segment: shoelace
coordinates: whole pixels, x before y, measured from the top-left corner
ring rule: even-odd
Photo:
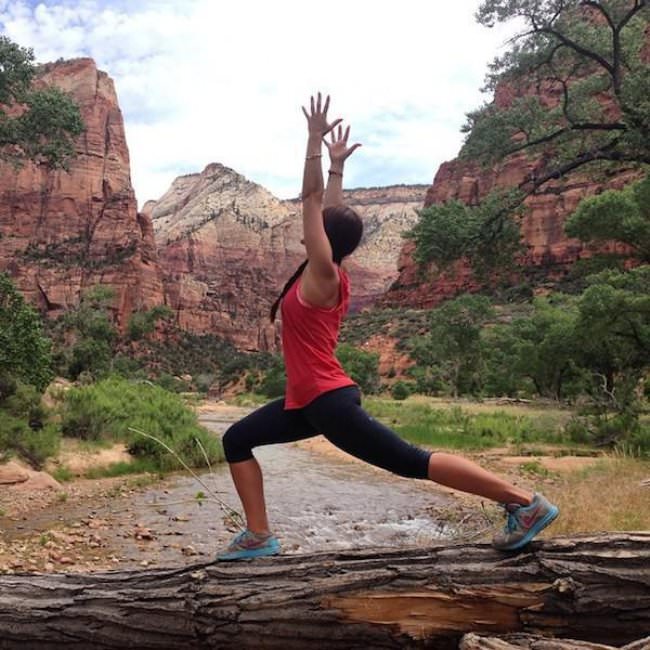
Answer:
[[[259,545],[266,541],[265,539],[261,539],[256,535],[247,529],[244,530],[234,538],[230,545],[231,549],[235,550],[239,548],[247,549],[250,547],[246,543],[247,539],[248,540],[252,541],[254,545]]]
[[[240,533],[234,538],[229,546],[232,548],[237,548],[241,543],[248,535],[248,530],[245,530]]]
[[[519,526],[519,521],[516,515],[519,509],[519,507],[512,510],[509,509],[508,505],[504,505],[507,514],[506,529],[508,533],[514,532]]]

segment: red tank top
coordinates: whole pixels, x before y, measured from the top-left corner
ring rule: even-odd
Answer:
[[[292,286],[283,299],[281,307],[282,313],[282,341],[287,380],[285,399],[285,409],[295,409],[304,407],[323,393],[347,386],[355,385],[354,381],[346,375],[334,353],[337,342],[341,322],[348,309],[350,292],[348,275],[339,268],[340,286],[340,297],[338,306],[330,308],[323,308],[307,304],[299,295],[300,277]]]

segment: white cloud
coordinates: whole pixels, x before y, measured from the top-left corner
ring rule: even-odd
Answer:
[[[33,47],[38,60],[90,55],[114,78],[125,120],[135,189],[140,203],[161,196],[176,175],[200,170],[213,160],[228,165],[282,197],[298,195],[306,124],[299,108],[318,89],[333,95],[331,115],[343,116],[352,123],[352,137],[364,144],[348,165],[350,186],[431,181],[440,162],[455,157],[461,143],[460,127],[465,114],[483,101],[479,92],[488,64],[511,31],[484,29],[472,17],[480,1],[432,2],[425,0],[331,0],[324,7],[299,0],[194,0],[122,2],[61,0],[57,2],[0,2],[0,24],[4,33],[22,45]]]

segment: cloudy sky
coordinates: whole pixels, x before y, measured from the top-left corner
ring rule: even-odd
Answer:
[[[455,157],[461,144],[464,115],[487,99],[480,92],[488,62],[502,49],[512,28],[488,30],[473,20],[480,0],[331,0],[325,3],[289,0],[45,0],[41,2],[0,0],[0,31],[23,46],[33,47],[38,62],[89,55],[114,79],[124,117],[131,158],[132,177],[139,203],[162,196],[177,175],[200,171],[210,162],[222,162],[285,199],[299,194],[306,128],[300,107],[316,89],[332,95],[331,117],[343,117],[352,124],[351,140],[363,143],[346,168],[346,187],[430,182],[441,162]]]

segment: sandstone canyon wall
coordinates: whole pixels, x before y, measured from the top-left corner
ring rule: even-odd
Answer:
[[[146,203],[143,211],[152,218],[161,264],[164,270],[167,302],[176,313],[179,327],[198,333],[212,333],[231,340],[242,349],[276,350],[278,343],[278,330],[268,320],[269,308],[287,278],[304,258],[299,201],[280,201],[263,188],[223,165],[212,163],[200,173],[178,177],[161,200]],[[365,243],[349,264],[354,289],[352,300],[356,308],[371,301],[383,292],[397,275],[397,258],[401,245],[401,232],[412,225],[417,217],[415,210],[422,205],[426,185],[349,191],[346,199],[362,213],[366,227]]]
[[[179,327],[197,333],[211,333],[233,341],[238,347],[246,349],[275,349],[277,333],[268,318],[268,310],[289,268],[297,266],[303,258],[299,235],[291,226],[296,216],[269,192],[228,168],[218,164],[210,164],[200,173],[178,177],[159,201],[146,203],[145,211],[151,215],[165,281],[168,305],[176,312]]]
[[[44,66],[41,82],[57,86],[70,93],[80,107],[86,130],[76,143],[77,155],[67,170],[52,171],[41,165],[27,163],[17,171],[7,164],[0,165],[0,270],[8,272],[27,300],[49,316],[55,316],[77,306],[83,291],[95,285],[109,285],[115,290],[114,307],[118,324],[123,328],[132,310],[147,308],[164,302],[162,278],[154,242],[152,224],[146,216],[137,213],[136,200],[130,178],[129,156],[122,117],[113,83],[106,73],[99,71],[92,59],[77,59]]]
[[[414,226],[418,219],[417,210],[422,209],[428,185],[394,185],[382,187],[349,189],[343,191],[345,203],[357,211],[363,220],[364,234],[360,246],[349,259],[346,264],[351,274],[352,288],[352,310],[368,306],[385,293],[398,276],[398,261],[400,252],[404,242],[403,234]],[[292,206],[296,212],[300,209],[300,202],[296,200],[284,202]]]

